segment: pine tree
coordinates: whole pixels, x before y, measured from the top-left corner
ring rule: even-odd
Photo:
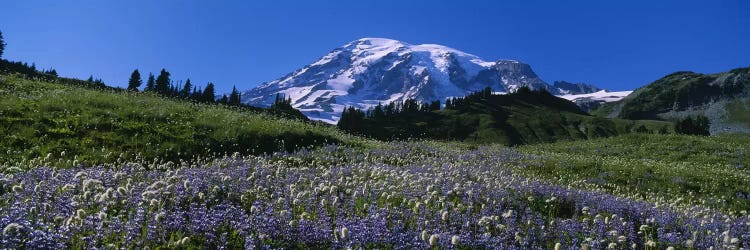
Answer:
[[[200,99],[202,95],[203,94],[199,92],[200,87],[196,86],[194,86],[192,91],[190,95],[190,98],[196,101],[200,101]]]
[[[163,95],[168,95],[171,81],[170,80],[170,73],[168,72],[164,69],[162,69],[158,77],[156,78],[155,87],[156,92]]]
[[[187,98],[190,97],[191,90],[193,87],[189,78],[188,78],[185,83],[185,84],[182,88],[179,94],[179,96],[183,98]]]
[[[155,79],[153,74],[151,73],[149,73],[149,75],[146,86],[144,90],[145,91],[155,91]]]
[[[2,54],[3,55],[6,44],[4,41],[2,34],[2,31],[0,31],[0,58],[2,58]]]
[[[217,100],[215,100],[215,95],[214,84],[209,82],[203,92],[203,97],[202,101],[205,102],[209,103],[213,103]]]
[[[230,96],[229,97],[229,103],[227,104],[232,105],[239,106],[241,102],[241,99],[239,91],[237,90],[235,86],[233,86],[233,89]]]
[[[137,68],[132,73],[128,82],[128,87],[126,88],[130,91],[132,91],[137,92],[139,87],[142,85],[142,81],[141,76]]]
[[[94,78],[93,75],[90,75],[90,76],[87,80],[88,83],[90,84],[94,82]]]

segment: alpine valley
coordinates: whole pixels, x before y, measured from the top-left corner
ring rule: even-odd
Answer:
[[[595,107],[604,102],[617,101],[628,95],[631,91],[611,92],[586,84],[560,81],[549,84],[543,80],[532,70],[530,65],[514,60],[486,61],[474,55],[444,46],[432,44],[414,45],[392,39],[376,38],[363,38],[349,43],[332,51],[315,62],[276,80],[264,84],[242,93],[242,103],[254,106],[271,106],[278,94],[290,99],[293,107],[299,110],[311,119],[332,123],[336,123],[345,107],[350,106],[361,109],[366,109],[381,103],[402,102],[408,99],[415,99],[422,102],[441,101],[451,97],[459,97],[490,87],[494,93],[504,93],[513,92],[522,86],[527,86],[533,90],[544,90],[574,102],[585,110]]]

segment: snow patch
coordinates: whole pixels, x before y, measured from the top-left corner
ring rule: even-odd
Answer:
[[[585,94],[571,95],[572,94],[560,95],[559,97],[572,101],[585,98],[607,102],[611,102],[618,101],[622,99],[632,93],[634,91],[625,91],[609,92],[605,90],[602,90],[597,92]]]

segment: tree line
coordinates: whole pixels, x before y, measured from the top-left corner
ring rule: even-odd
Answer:
[[[162,69],[157,77],[152,72],[147,76],[146,84],[142,91],[147,92],[155,93],[162,96],[194,100],[195,101],[205,103],[217,103],[236,106],[242,106],[241,99],[241,94],[237,89],[234,85],[230,96],[224,95],[218,99],[216,97],[215,87],[214,83],[210,82],[204,88],[194,85],[189,78],[182,85],[182,82],[175,82],[171,80],[171,73],[164,69]],[[127,91],[137,92],[143,83],[142,76],[137,68],[132,72],[128,82]]]

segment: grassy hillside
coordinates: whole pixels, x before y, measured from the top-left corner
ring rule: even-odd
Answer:
[[[713,125],[711,131],[715,133],[725,131],[748,132],[747,119],[745,110],[750,109],[747,100],[750,88],[750,67],[734,69],[728,72],[713,74],[702,74],[691,72],[675,72],[637,90],[627,97],[620,101],[606,104],[591,112],[595,115],[605,117],[614,117],[626,119],[649,119],[672,120],[691,115],[704,115],[710,118]]]
[[[348,131],[383,140],[410,138],[426,138],[444,140],[458,140],[479,143],[498,143],[506,145],[513,145],[604,137],[633,132],[652,133],[670,133],[673,129],[671,123],[654,121],[638,121],[602,118],[588,115],[571,102],[554,96],[546,92],[528,91],[505,95],[488,95],[474,94],[462,99],[461,104],[453,107],[430,111],[400,112],[379,119],[373,116],[366,116],[356,121],[347,121],[347,125],[339,123],[339,127]]]
[[[180,100],[166,99],[150,94],[125,92],[113,90],[99,90],[26,79],[12,75],[0,75],[0,149],[0,162],[19,162],[23,159],[53,155],[60,159],[75,160],[79,163],[93,164],[118,160],[151,159],[169,160],[173,161],[201,156],[236,152],[254,154],[286,150],[307,146],[350,142],[353,138],[338,132],[335,128],[282,118],[245,108],[200,104]]]
[[[519,151],[539,157],[537,162],[533,162],[524,168],[520,168],[520,172],[533,176],[575,186],[586,186],[604,190],[625,196],[644,197],[658,197],[662,200],[666,197],[690,197],[683,202],[690,204],[698,204],[742,210],[750,208],[750,142],[750,136],[735,135],[731,136],[704,137],[677,135],[654,135],[632,134],[610,138],[582,141],[533,145],[520,147]]]

